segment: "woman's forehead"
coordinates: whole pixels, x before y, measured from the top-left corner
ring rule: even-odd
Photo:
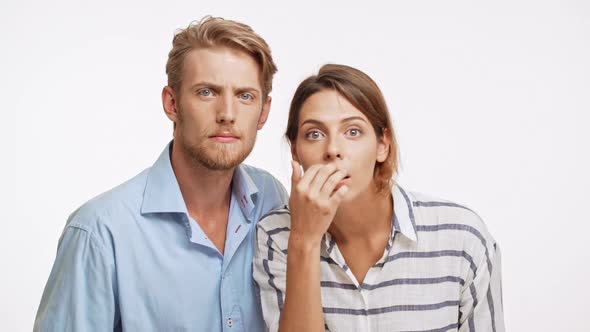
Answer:
[[[316,121],[329,123],[334,122],[338,122],[338,123],[353,117],[358,117],[368,122],[368,120],[365,115],[340,94],[333,90],[324,90],[314,94],[307,99],[302,106],[299,116],[299,124],[311,119]]]

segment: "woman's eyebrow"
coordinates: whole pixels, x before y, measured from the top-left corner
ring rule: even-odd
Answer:
[[[304,121],[299,125],[302,126],[306,124],[311,124],[319,126],[323,125],[323,122],[320,121],[315,119],[308,119]]]
[[[365,123],[367,122],[365,119],[359,116],[350,116],[352,117],[348,117],[341,120],[340,123],[345,123],[357,120],[361,121]],[[314,119],[306,119],[306,120],[302,122],[300,126],[304,126],[306,124],[311,124],[319,126],[321,126],[325,124],[321,121]]]
[[[359,120],[366,123],[367,121],[363,118],[359,116],[350,116],[352,117],[348,117],[342,120],[341,123],[350,122],[355,120]]]

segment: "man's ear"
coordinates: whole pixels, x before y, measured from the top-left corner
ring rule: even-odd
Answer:
[[[168,118],[175,123],[177,123],[179,115],[178,112],[178,101],[174,92],[170,86],[165,86],[162,91],[162,102],[165,113]]]
[[[268,118],[268,117],[270,110],[272,100],[272,96],[267,96],[265,101],[262,107],[261,115],[260,115],[257,128],[258,128],[258,130],[262,129]]]
[[[386,135],[388,129],[384,128],[380,138],[379,137],[377,149],[376,161],[380,163],[385,161],[389,155],[390,152],[391,142],[388,135]]]

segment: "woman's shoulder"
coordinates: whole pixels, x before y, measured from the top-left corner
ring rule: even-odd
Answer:
[[[261,217],[257,227],[258,239],[265,238],[267,242],[269,239],[281,248],[287,249],[290,232],[291,220],[290,212],[287,206],[270,211]]]
[[[479,214],[470,207],[464,204],[430,195],[417,192],[410,192],[411,202],[414,212],[418,215],[417,224],[427,225],[446,224],[452,223],[466,225],[483,231],[487,231],[486,226]]]
[[[411,198],[413,209],[415,215],[416,231],[420,234],[429,234],[431,238],[437,234],[442,235],[442,238],[461,243],[468,248],[479,248],[487,251],[496,249],[496,242],[481,216],[470,207],[464,204],[426,194],[414,192],[407,193]]]

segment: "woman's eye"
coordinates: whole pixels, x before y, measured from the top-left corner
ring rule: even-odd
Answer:
[[[320,132],[315,130],[313,131],[309,131],[311,132],[306,133],[306,138],[311,139],[313,140],[322,138],[323,136],[324,135]]]
[[[352,137],[360,136],[361,132],[359,129],[354,128],[349,130],[348,131],[349,136],[354,136]]]

